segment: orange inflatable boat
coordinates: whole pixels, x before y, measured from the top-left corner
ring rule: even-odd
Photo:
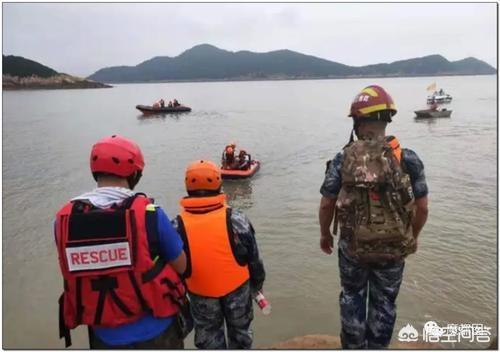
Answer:
[[[222,179],[236,179],[247,178],[252,176],[259,170],[260,166],[260,161],[256,160],[252,160],[250,166],[250,168],[246,170],[237,170],[223,169],[221,168]]]

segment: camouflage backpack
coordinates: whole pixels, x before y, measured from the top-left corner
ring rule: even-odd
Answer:
[[[416,252],[416,244],[411,225],[414,213],[414,198],[409,175],[403,170],[399,160],[401,153],[398,140],[393,137],[389,137],[385,139],[373,140],[358,140],[347,145],[344,149],[344,158],[341,171],[342,186],[337,199],[335,212],[334,233],[337,232],[338,223],[340,223],[342,237],[348,239],[348,253],[360,261],[374,263],[392,260],[401,260],[410,254]]]

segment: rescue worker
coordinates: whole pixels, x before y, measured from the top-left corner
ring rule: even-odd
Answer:
[[[238,169],[242,170],[246,170],[250,168],[250,164],[251,160],[250,161],[250,156],[244,149],[240,149],[240,151],[238,155]]]
[[[186,303],[185,289],[179,276],[186,269],[186,259],[181,238],[173,228],[165,212],[143,194],[132,191],[142,176],[145,161],[138,145],[125,137],[114,135],[98,141],[92,148],[90,159],[90,168],[98,188],[72,199],[57,213],[55,225],[55,236],[60,266],[64,281],[64,291],[59,301],[60,337],[65,337],[66,347],[72,345],[69,330],[81,325],[89,325],[89,348],[101,349],[114,348],[165,349],[172,348],[183,349],[183,339],[180,335],[178,320],[180,308]]]
[[[176,107],[180,106],[180,103],[176,100],[178,99],[174,99],[173,102],[173,106]]]
[[[173,106],[172,101],[169,101],[168,106],[170,108],[174,107]]]
[[[402,148],[395,137],[385,135],[386,127],[397,111],[391,96],[380,86],[373,85],[365,88],[353,100],[349,116],[353,118],[353,129],[350,143],[328,163],[323,184],[320,191],[322,195],[319,212],[319,218],[321,231],[320,246],[323,252],[331,255],[334,245],[330,227],[333,219],[333,236],[340,227],[340,238],[338,242],[339,267],[342,290],[340,295],[341,337],[342,348],[357,349],[367,348],[372,349],[386,348],[390,342],[396,317],[396,300],[402,280],[406,256],[416,251],[418,237],[426,221],[428,213],[427,198],[428,191],[422,162],[414,151]],[[354,141],[353,131],[359,140]],[[377,160],[373,164],[365,160]]]
[[[237,168],[238,164],[238,161],[236,160],[235,153],[235,149],[229,145],[228,144],[225,149],[222,156],[222,167],[225,169],[233,169]]]
[[[160,107],[163,108],[165,107],[165,102],[163,98],[161,99],[160,100]]]
[[[203,160],[192,162],[186,169],[185,184],[188,196],[180,200],[181,212],[174,221],[174,225],[183,239],[188,262],[185,277],[190,299],[195,332],[195,346],[201,349],[250,349],[252,344],[253,334],[250,325],[253,318],[252,296],[262,289],[265,278],[264,266],[259,254],[253,226],[248,219],[241,211],[228,207],[225,196],[221,191],[222,180],[220,170],[214,162]],[[227,343],[224,331],[227,326]]]

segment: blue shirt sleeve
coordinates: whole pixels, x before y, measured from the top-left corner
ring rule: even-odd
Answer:
[[[407,149],[402,149],[402,161],[410,177],[411,182],[413,191],[415,198],[420,198],[424,197],[428,195],[428,187],[426,181],[424,170],[424,164],[415,152],[411,150]]]
[[[164,211],[160,207],[156,207],[156,210],[158,226],[159,242],[160,246],[159,250],[161,257],[168,261],[176,259],[181,253],[183,249],[183,243],[180,236],[176,230],[172,226],[168,217]]]
[[[337,197],[342,185],[341,172],[343,157],[342,152],[339,152],[334,159],[328,162],[324,181],[321,187],[320,192],[324,197],[333,198]]]

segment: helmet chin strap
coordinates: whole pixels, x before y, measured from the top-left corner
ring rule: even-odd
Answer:
[[[354,127],[353,127],[350,134],[349,144],[353,142],[354,142]]]
[[[357,130],[358,122],[354,117],[353,123],[353,127],[351,131],[349,142],[349,144],[353,142],[354,142],[354,136],[356,132],[356,138],[357,136]]]

